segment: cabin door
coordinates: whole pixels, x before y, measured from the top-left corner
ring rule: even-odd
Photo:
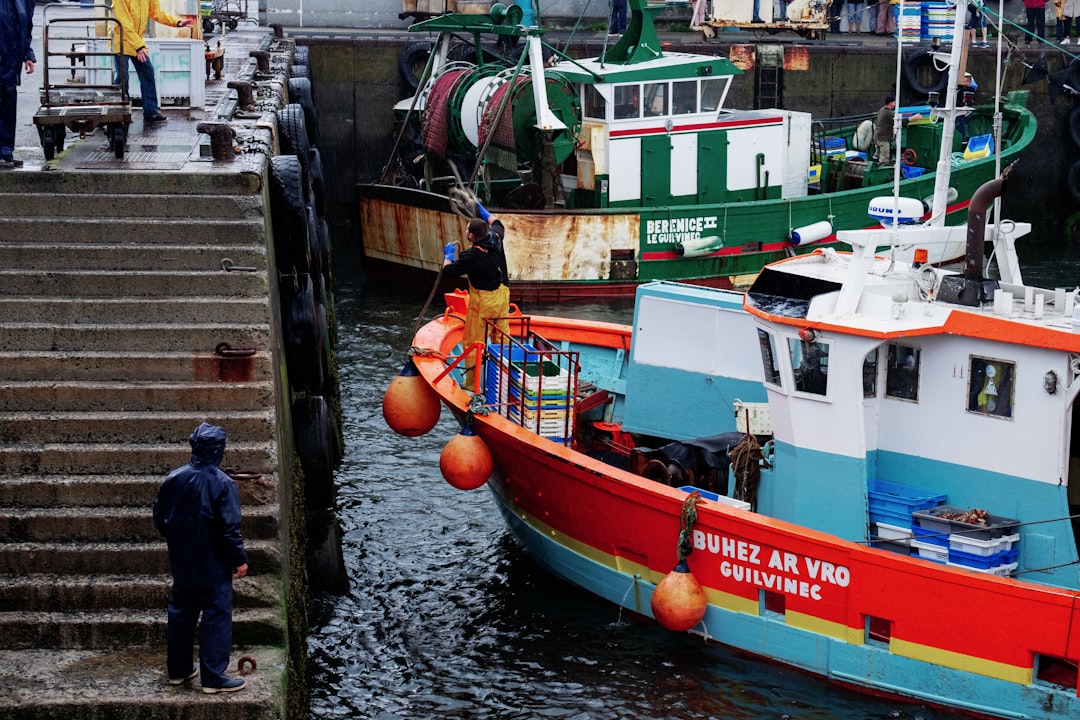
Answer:
[[[676,171],[685,171],[681,168],[672,168],[672,145],[668,135],[643,137],[641,140],[642,156],[641,172],[642,204],[648,206],[670,203],[671,199],[671,172]]]

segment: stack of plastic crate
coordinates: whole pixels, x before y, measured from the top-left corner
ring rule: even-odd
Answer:
[[[539,358],[535,347],[525,344],[515,343],[513,344],[489,344],[486,349],[484,384],[485,400],[488,405],[497,407],[500,414],[507,416],[507,407],[511,382],[510,370],[511,363],[536,362]]]
[[[877,480],[869,482],[868,493],[869,517],[871,525],[871,538],[875,546],[902,552],[909,552],[913,535],[913,513],[938,506],[945,502],[946,496],[894,483]]]
[[[507,417],[543,437],[565,444],[573,435],[574,390],[572,386],[573,379],[569,370],[541,355],[536,361],[516,362],[511,361],[509,370],[510,380],[508,391],[509,403]]]
[[[934,508],[913,513],[915,524],[913,528],[916,540],[912,542],[920,557],[951,565],[996,575],[1010,575],[1018,566],[1018,548],[1019,534],[1014,531],[1019,524],[1018,520],[988,514],[986,525],[980,525],[964,522],[942,515],[960,515],[966,513],[965,509],[942,505]]]

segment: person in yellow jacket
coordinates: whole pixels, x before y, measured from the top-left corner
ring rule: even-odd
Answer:
[[[144,125],[163,122],[168,119],[160,112],[154,69],[144,37],[150,19],[171,27],[187,27],[193,24],[192,19],[181,19],[167,13],[161,8],[158,0],[113,0],[113,12],[122,30],[122,48],[117,48],[118,40],[114,35],[113,52],[121,52],[134,66],[140,85]],[[128,88],[128,62],[122,59],[119,71],[124,87]]]

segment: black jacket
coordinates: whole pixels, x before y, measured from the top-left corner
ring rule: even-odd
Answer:
[[[495,219],[492,224],[488,236],[462,252],[458,260],[444,267],[443,272],[446,277],[457,277],[467,275],[471,285],[479,290],[489,291],[496,290],[501,285],[509,285],[507,265],[503,243],[505,229],[501,221]]]

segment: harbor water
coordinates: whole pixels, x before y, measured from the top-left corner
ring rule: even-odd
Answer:
[[[404,438],[387,429],[381,413],[382,394],[404,364],[426,297],[404,296],[364,281],[358,265],[337,253],[335,297],[340,332],[338,349],[347,451],[337,475],[338,503],[350,589],[346,594],[320,597],[312,619],[310,655],[313,696],[311,717],[383,720],[446,718],[466,720],[556,718],[560,720],[607,720],[788,718],[807,720],[902,718],[938,720],[956,715],[913,703],[869,697],[787,668],[740,654],[688,634],[674,633],[578,590],[533,565],[511,539],[487,489],[460,492],[443,481],[437,464],[442,447],[459,430],[445,410],[438,426],[423,438]],[[1075,287],[1080,280],[1080,253],[1072,248],[1031,246],[1020,253],[1029,285]],[[632,316],[630,300],[605,303],[522,307],[525,313],[570,315],[623,323]],[[435,298],[427,318],[442,310],[441,297]]]

